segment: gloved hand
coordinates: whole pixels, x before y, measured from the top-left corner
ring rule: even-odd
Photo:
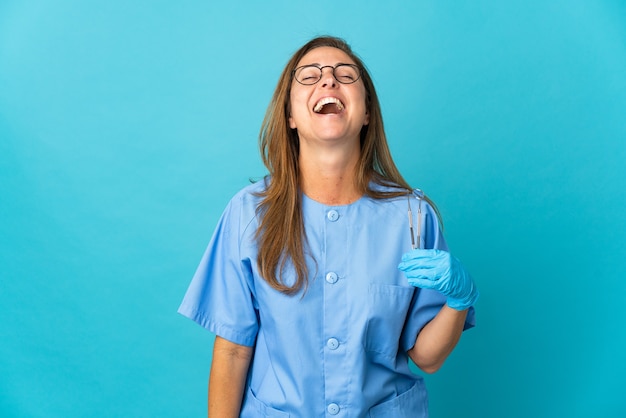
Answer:
[[[405,273],[410,285],[422,288],[436,290],[447,296],[447,306],[457,310],[465,310],[474,304],[478,298],[479,293],[472,279],[459,260],[452,256],[449,252],[435,249],[416,249],[404,254],[398,268]]]

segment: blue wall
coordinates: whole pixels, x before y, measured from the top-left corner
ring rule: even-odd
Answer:
[[[221,211],[233,193],[264,172],[256,147],[258,129],[279,74],[291,53],[313,35],[329,33],[345,37],[366,61],[378,87],[393,152],[407,180],[429,193],[442,210],[450,247],[470,268],[481,289],[477,328],[468,332],[440,373],[428,377],[432,417],[626,417],[623,376],[626,372],[626,250],[626,117],[626,4],[620,0],[490,1],[415,1],[275,2],[155,1],[3,0],[0,4],[0,415],[4,417],[203,417],[213,336],[175,312]]]

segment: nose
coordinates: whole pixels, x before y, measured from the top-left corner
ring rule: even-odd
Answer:
[[[333,88],[337,86],[337,80],[335,79],[334,72],[334,67],[330,66],[326,66],[321,68],[322,73],[321,84],[322,87],[333,87]]]

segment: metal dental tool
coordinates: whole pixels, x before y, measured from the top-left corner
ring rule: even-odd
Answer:
[[[412,193],[418,201],[417,230],[417,239],[415,238],[414,231],[413,218],[411,206],[410,202],[411,194],[407,194],[408,210],[408,214],[411,242],[412,249],[420,248],[421,242],[421,203],[422,199],[417,193],[414,192]]]

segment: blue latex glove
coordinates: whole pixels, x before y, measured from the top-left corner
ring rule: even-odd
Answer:
[[[457,310],[465,310],[474,304],[478,298],[479,293],[472,279],[459,260],[452,256],[449,252],[435,249],[415,249],[404,254],[398,268],[405,273],[409,283],[413,286],[426,289],[434,289],[447,296],[447,306]]]

